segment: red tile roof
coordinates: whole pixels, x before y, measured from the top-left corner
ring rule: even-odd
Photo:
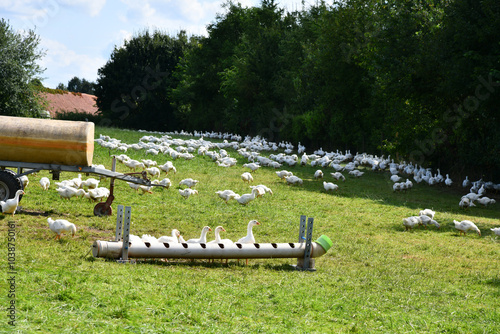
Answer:
[[[98,111],[96,104],[97,96],[81,93],[74,93],[68,92],[64,94],[59,94],[41,93],[48,102],[48,109],[52,117],[54,117],[56,112],[60,111],[85,113],[94,114]]]

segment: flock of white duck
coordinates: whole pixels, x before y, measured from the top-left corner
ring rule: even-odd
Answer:
[[[447,173],[444,177],[438,168],[435,174],[431,169],[404,162],[397,163],[389,157],[385,158],[364,153],[352,155],[350,151],[326,152],[320,149],[309,155],[305,153],[305,147],[299,143],[297,153],[294,155],[294,145],[285,142],[274,143],[260,137],[244,137],[225,133],[207,132],[198,132],[190,133],[182,131],[170,133],[157,133],[161,136],[146,135],[141,138],[138,143],[130,144],[123,143],[119,140],[103,135],[96,139],[96,143],[112,151],[123,152],[114,155],[118,162],[122,163],[132,171],[145,171],[155,179],[151,182],[169,189],[172,183],[168,177],[161,179],[161,174],[178,173],[172,161],[166,161],[163,165],[152,159],[133,160],[125,154],[129,150],[144,150],[146,155],[163,157],[168,156],[174,161],[178,159],[192,160],[196,156],[207,156],[220,167],[229,168],[237,165],[237,160],[229,155],[226,149],[230,148],[236,150],[238,154],[249,161],[242,166],[250,170],[241,175],[242,181],[249,184],[253,182],[252,174],[260,168],[267,167],[279,169],[275,174],[288,184],[299,186],[303,184],[303,180],[282,167],[303,166],[307,165],[332,169],[331,177],[337,181],[346,181],[344,174],[358,178],[365,173],[358,169],[361,165],[374,171],[389,171],[394,191],[407,191],[413,187],[413,182],[427,184],[431,186],[439,184],[450,186],[454,183]],[[58,193],[62,198],[83,197],[96,201],[105,199],[109,194],[109,189],[99,186],[99,180],[91,178],[84,181],[79,174],[77,178],[56,183]],[[466,188],[471,187],[468,193],[461,198],[459,205],[462,209],[475,206],[475,202],[484,205],[494,204],[496,200],[485,197],[486,191],[500,191],[500,185],[481,180],[470,182],[467,176],[462,185]],[[262,185],[251,186],[251,193],[240,195],[229,189],[222,190],[215,192],[226,204],[233,200],[244,206],[257,198],[273,193],[269,187]],[[403,225],[407,231],[418,225],[422,226],[433,225],[439,228],[439,223],[434,220],[435,211],[427,209],[421,211],[419,215],[403,219]],[[189,178],[179,181],[179,194],[186,199],[199,193],[195,188],[199,181]],[[461,222],[455,221],[455,228],[464,234],[469,230],[475,230],[480,236],[480,231],[473,222],[465,220]],[[12,208],[21,193],[7,203],[1,202],[3,213],[13,213]],[[144,193],[152,193],[153,186],[146,186],[129,183],[130,187],[136,191],[140,190]],[[323,187],[326,192],[338,190],[339,186],[332,182],[323,181]],[[49,178],[42,178],[39,185],[45,190],[50,188]],[[183,242],[182,236],[173,230],[171,237],[163,237],[159,239],[174,238],[179,242]],[[323,180],[324,172],[319,168],[314,174],[315,180]],[[208,231],[205,227],[199,239],[189,239],[187,242],[203,241]],[[219,233],[225,230],[221,227],[216,229],[215,242],[219,237]],[[172,138],[176,135],[195,137],[191,139]],[[249,223],[248,240],[254,240]],[[491,229],[496,235],[500,235],[500,227]],[[222,139],[222,142],[213,142],[204,138]],[[261,152],[271,152],[266,157]],[[147,234],[141,240],[147,240]],[[27,178],[22,182],[29,182]],[[278,149],[284,152],[277,153]],[[105,168],[101,165],[96,167]]]

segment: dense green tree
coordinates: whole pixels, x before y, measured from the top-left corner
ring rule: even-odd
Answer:
[[[240,5],[229,2],[223,6],[228,13],[217,15],[215,22],[207,26],[208,36],[200,39],[197,46],[187,52],[177,71],[179,83],[172,93],[173,98],[180,113],[187,130],[209,130],[242,132],[229,122],[231,108],[227,107],[235,101],[228,101],[221,91],[221,87],[223,78],[222,73],[231,66],[232,58],[235,53],[235,48],[238,44],[248,21],[246,17],[248,11]]]
[[[112,124],[116,126],[131,128],[143,128],[153,130],[176,130],[178,125],[177,118],[169,97],[171,89],[177,86],[177,80],[172,74],[184,53],[194,42],[195,38],[189,39],[184,31],[173,37],[159,31],[150,32],[146,31],[127,41],[120,47],[115,47],[110,59],[98,72],[99,77],[96,86],[97,104],[103,116]]]
[[[43,56],[43,52],[38,49],[39,41],[39,37],[31,30],[25,33],[19,33],[14,31],[7,21],[0,19],[0,115],[38,117],[43,110],[43,101],[37,92],[40,81],[38,76],[43,72],[42,68],[36,62]]]
[[[68,81],[67,90],[71,92],[76,92],[90,94],[94,94],[94,89],[95,83],[89,81],[85,79],[86,78],[81,79],[75,76],[76,77],[74,77]]]

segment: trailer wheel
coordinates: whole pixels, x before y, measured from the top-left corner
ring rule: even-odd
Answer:
[[[14,198],[15,194],[16,194],[17,190],[23,190],[22,182],[15,176],[16,174],[10,170],[6,169],[0,171],[0,201],[5,201],[10,198]],[[19,198],[21,201],[22,195]]]
[[[94,215],[97,216],[109,216],[112,214],[112,210],[111,206],[107,207],[106,206],[106,202],[103,202],[96,204],[94,208]]]

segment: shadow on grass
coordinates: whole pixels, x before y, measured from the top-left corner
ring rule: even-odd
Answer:
[[[431,208],[438,211],[443,211],[459,215],[467,214],[471,216],[495,219],[500,219],[500,211],[494,205],[485,207],[478,205],[472,208],[462,209],[458,206],[461,197],[469,192],[460,185],[449,187],[440,184],[432,186],[422,183],[418,184],[414,181],[412,176],[402,176],[402,180],[409,179],[413,182],[413,188],[407,191],[399,192],[394,192],[392,188],[394,183],[390,180],[391,173],[387,172],[373,171],[365,167],[358,168],[366,173],[358,178],[348,175],[346,171],[341,173],[346,177],[345,182],[336,180],[330,175],[335,169],[307,166],[303,167],[299,166],[288,168],[283,166],[285,170],[291,171],[295,175],[303,179],[303,185],[299,186],[288,185],[289,191],[306,191],[326,194],[322,182],[332,182],[340,186],[337,191],[328,193],[328,195],[345,198],[362,198],[378,202],[383,205],[408,208],[417,212],[425,208]],[[315,180],[313,175],[318,168],[324,172],[324,180]],[[486,196],[500,201],[497,194],[488,193]],[[275,185],[281,184],[287,186],[283,181],[277,179]]]
[[[175,267],[198,268],[216,269],[223,268],[249,268],[256,269],[263,268],[267,270],[282,271],[298,271],[292,264],[254,264],[250,263],[246,265],[244,259],[239,262],[233,261],[226,263],[216,259],[212,262],[208,262],[208,259],[195,259],[192,261],[189,259],[170,259],[166,260],[160,259],[140,259],[133,259],[137,262],[130,262],[125,264],[132,265],[153,265],[165,267]],[[87,256],[84,261],[91,262],[98,260],[92,256]],[[118,260],[112,259],[103,259],[107,262],[115,262]]]

